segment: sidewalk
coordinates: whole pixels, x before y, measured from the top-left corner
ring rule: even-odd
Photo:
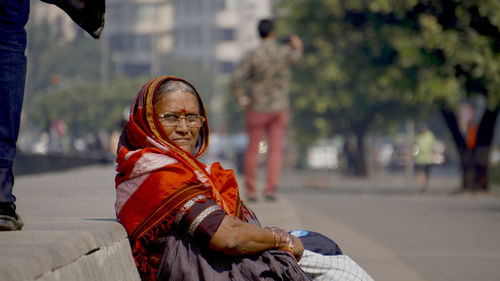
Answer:
[[[109,165],[102,166],[98,165],[55,173],[40,174],[17,177],[14,192],[17,198],[17,210],[26,224],[20,232],[0,232],[0,280],[12,281],[31,280],[83,280],[100,280],[104,281],[115,280],[135,281],[140,280],[132,257],[126,232],[116,220],[114,207],[115,197],[114,179],[115,173],[113,166]],[[298,228],[297,220],[286,200],[281,200],[273,203],[259,203],[252,206],[259,215],[263,224],[277,226],[287,229]]]
[[[17,177],[14,193],[17,197],[18,211],[26,224],[21,232],[0,232],[0,280],[139,280],[131,254],[128,239],[122,226],[115,220],[114,205],[115,200],[114,179],[115,172],[113,166],[94,166],[56,173]],[[283,183],[289,187],[279,195],[277,202],[260,202],[249,204],[257,214],[263,226],[277,226],[287,230],[304,228],[320,232],[334,238],[340,244],[341,248],[367,270],[377,280],[401,280],[424,281],[394,253],[334,218],[311,210],[301,209],[300,204],[292,204],[293,196],[299,196],[304,187],[303,182],[311,184],[302,173],[283,179]],[[362,187],[353,180],[348,192],[352,192],[357,188],[362,191]],[[323,178],[327,184],[335,184],[335,179]]]
[[[298,193],[310,184],[312,189],[326,189],[338,182],[337,178],[333,179],[330,175],[320,172],[321,176],[316,177],[313,172],[307,172],[289,173],[285,172],[282,181],[277,201],[270,203],[260,199],[257,203],[248,204],[255,211],[263,226],[277,226],[287,230],[304,229],[321,233],[335,240],[342,249],[344,254],[348,255],[364,268],[375,280],[392,281],[428,281],[411,268],[395,253],[379,244],[363,234],[336,220],[334,216],[329,216],[307,208],[307,204],[293,203],[294,196],[289,196],[289,193]],[[346,192],[355,192],[356,188],[361,189],[367,186],[365,180],[354,179],[343,180],[341,185],[346,188]],[[242,176],[238,175],[238,182],[242,182]],[[379,179],[379,183],[382,184],[385,179]],[[398,184],[399,180],[393,184]]]
[[[498,239],[500,232],[500,194],[496,188],[486,194],[456,194],[461,178],[457,171],[437,171],[431,175],[430,184],[427,192],[421,194],[415,177],[407,177],[403,174],[379,174],[366,178],[348,177],[335,172],[321,171],[284,171],[279,190],[279,197],[284,199],[297,216],[302,227],[323,233],[336,241],[344,252],[360,264],[376,280],[393,281],[406,280],[437,281],[454,280],[458,281],[475,280],[489,281],[500,280],[500,271],[497,266],[500,261],[500,246]]]

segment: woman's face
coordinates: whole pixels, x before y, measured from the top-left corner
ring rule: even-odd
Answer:
[[[156,112],[158,116],[166,114],[175,114],[181,116],[187,116],[193,114],[198,115],[200,112],[198,101],[193,93],[186,91],[176,90],[164,94],[156,104]],[[200,128],[190,128],[187,119],[181,118],[176,126],[168,126],[159,118],[161,124],[169,140],[174,143],[185,151],[193,154],[197,139],[199,134]]]

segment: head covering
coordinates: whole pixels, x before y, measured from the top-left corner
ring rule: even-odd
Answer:
[[[208,145],[209,129],[204,106],[199,94],[195,89],[200,106],[201,114],[205,117],[205,121],[200,129],[198,146],[194,155],[183,150],[168,139],[157,117],[155,110],[155,100],[159,88],[165,81],[172,80],[184,82],[194,88],[191,84],[180,78],[172,76],[163,76],[152,80],[144,85],[131,106],[129,121],[121,134],[118,150],[115,182],[116,186],[116,201],[115,205],[117,217],[125,228],[131,241],[134,257],[141,273],[153,278],[155,274],[148,261],[145,249],[150,242],[155,240],[158,236],[168,232],[175,221],[180,209],[190,200],[201,195],[214,200],[226,214],[242,219],[249,215],[239,198],[238,187],[234,174],[231,170],[224,170],[218,162],[208,166],[196,160],[206,151]]]
[[[191,87],[195,92],[200,108],[200,114],[206,119],[199,131],[199,144],[198,149],[194,156],[196,158],[201,157],[208,147],[209,139],[209,127],[205,107],[197,90],[187,81],[174,76],[163,76],[152,80],[144,85],[136,98],[131,105],[129,121],[120,140],[118,147],[118,151],[124,146],[133,149],[151,147],[155,147],[164,150],[171,150],[186,157],[191,158],[191,154],[182,150],[168,139],[157,117],[155,103],[158,90],[162,84],[170,80],[183,82]]]

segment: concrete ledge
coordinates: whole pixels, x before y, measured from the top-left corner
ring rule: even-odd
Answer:
[[[0,232],[0,280],[16,281],[33,280],[120,280],[133,281],[140,280],[131,252],[130,245],[124,228],[115,218],[114,207],[115,195],[113,179],[115,174],[113,167],[109,165],[99,165],[57,173],[24,176],[16,178],[14,193],[17,198],[17,209],[25,223],[24,229],[16,232]]]
[[[71,263],[61,268],[52,271],[46,274],[37,280],[41,281],[64,280],[95,280],[99,281],[116,280],[120,280],[133,281],[140,280],[139,274],[135,268],[135,264],[132,258],[128,239],[123,239],[116,242],[112,246],[98,248],[95,252],[90,252]]]
[[[140,280],[132,258],[129,243],[123,227],[118,222],[102,222],[87,225],[89,229],[31,231],[5,232],[0,234],[0,276],[6,280]]]

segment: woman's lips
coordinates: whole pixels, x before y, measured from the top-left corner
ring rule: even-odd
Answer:
[[[187,138],[177,138],[179,139],[174,139],[173,142],[178,143],[188,142],[191,140]]]

